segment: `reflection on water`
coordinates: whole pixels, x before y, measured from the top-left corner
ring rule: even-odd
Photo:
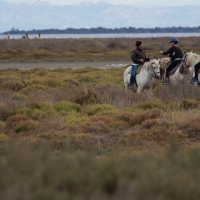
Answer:
[[[124,33],[119,34],[41,34],[41,38],[143,38],[160,37],[183,37],[196,36],[200,36],[200,33],[131,33]],[[13,38],[11,39],[18,39],[22,38],[23,35],[17,34],[13,35],[9,35]],[[38,35],[34,34],[29,34],[29,38],[34,38]],[[3,39],[7,36],[5,35],[1,35],[0,33],[0,39]]]

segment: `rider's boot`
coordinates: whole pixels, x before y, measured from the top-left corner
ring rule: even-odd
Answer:
[[[167,85],[169,81],[169,79],[167,78],[165,79],[164,79],[162,83],[163,85]]]
[[[198,83],[198,79],[197,78],[193,78],[191,81],[191,83]]]

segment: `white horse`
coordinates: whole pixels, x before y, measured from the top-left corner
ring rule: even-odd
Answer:
[[[3,39],[12,39],[12,38],[9,34]]]
[[[169,76],[169,80],[170,84],[176,84],[180,82],[183,82],[184,78],[188,76],[189,79],[188,73],[190,76],[192,73],[192,69],[189,64],[188,66],[186,63],[187,62],[187,58],[186,54],[185,54],[178,68],[176,68],[175,72]],[[159,61],[160,66],[163,71],[166,71],[166,68],[169,66],[170,62],[170,58],[161,58]],[[165,74],[164,75],[165,77]]]
[[[22,35],[22,39],[29,39],[29,37],[27,33],[23,36]]]
[[[38,35],[34,38],[36,39],[40,39],[41,37],[40,33],[38,33]]]
[[[141,68],[140,72],[137,75],[137,72],[135,77],[137,85],[134,86],[137,86],[137,93],[139,93],[144,90],[151,92],[153,87],[154,78],[160,78],[160,69],[159,60],[154,59],[148,62],[145,62],[144,64]],[[128,87],[130,86],[130,80],[131,76],[132,66],[129,66],[124,72],[124,82],[125,90],[128,91]]]
[[[200,55],[196,54],[198,53],[193,53],[192,51],[188,53],[185,53],[184,58],[185,56],[185,61],[183,63],[184,66],[191,67],[193,72],[192,78],[193,76],[194,78],[194,66],[198,63],[200,62]],[[198,79],[200,84],[200,74],[198,74]]]

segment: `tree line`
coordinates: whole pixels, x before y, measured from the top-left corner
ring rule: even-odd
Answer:
[[[56,29],[50,29],[36,30],[36,29],[25,31],[26,30],[12,29],[9,31],[4,32],[3,34],[21,34],[25,33],[32,34],[37,34],[38,32],[42,34],[91,34],[110,33],[184,33],[182,32],[187,33],[200,32],[200,26],[196,27],[170,27],[162,28],[158,27],[152,28],[136,28],[132,27],[126,28],[105,28],[101,27],[93,28],[76,28]]]

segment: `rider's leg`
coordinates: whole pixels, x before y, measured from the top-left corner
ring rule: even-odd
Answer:
[[[194,78],[198,79],[198,72],[200,68],[200,62],[198,63],[194,66],[195,70],[195,74]]]
[[[166,77],[162,84],[167,84],[169,81],[169,75],[170,71],[181,61],[177,60],[179,61],[175,61],[171,62],[171,63],[166,69]]]
[[[136,64],[132,64],[132,68],[130,80],[130,84],[134,84],[135,80],[135,76],[138,65]]]
[[[163,82],[161,83],[164,84],[168,84],[169,80],[169,73],[172,68],[170,63],[170,65],[166,68],[166,70]]]
[[[195,75],[191,82],[193,83],[197,83],[198,81],[198,72],[200,68],[200,62],[198,63],[194,66]]]

